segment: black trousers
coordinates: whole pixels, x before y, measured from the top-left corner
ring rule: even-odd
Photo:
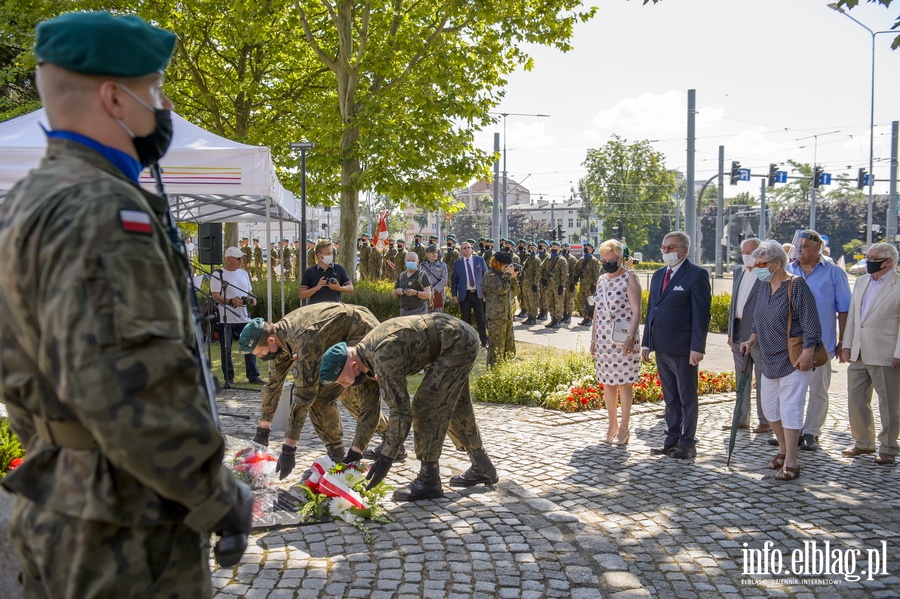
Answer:
[[[467,292],[465,299],[459,301],[461,315],[461,319],[472,326],[472,313],[474,312],[475,321],[480,340],[483,346],[487,345],[488,341],[486,332],[485,305],[483,298],[479,298],[476,292]]]

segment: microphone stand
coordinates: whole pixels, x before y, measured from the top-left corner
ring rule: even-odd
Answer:
[[[219,331],[220,335],[227,335],[232,338],[228,340],[233,344],[233,334],[228,325],[227,318],[229,312],[238,319],[242,315],[231,307],[224,303],[217,302],[210,292],[211,299],[216,305],[216,307],[221,306],[223,310],[222,330]],[[232,287],[239,293],[245,294],[244,297],[251,297],[255,298],[251,291],[244,290],[237,286],[225,281],[222,269],[217,269],[221,286],[221,293],[222,297],[227,299],[227,295],[226,291],[228,287]],[[246,388],[234,386],[226,376],[225,380],[224,389],[229,389],[254,392],[258,390],[251,388]],[[225,364],[222,363],[223,375],[226,373]],[[209,274],[211,278],[215,276],[215,271]],[[230,360],[232,359],[230,353],[226,356]],[[226,343],[224,339],[220,339],[220,343]],[[232,362],[232,370],[235,368]],[[228,415],[234,416],[233,413]],[[225,357],[223,355],[223,363]],[[210,353],[212,348],[209,348]]]

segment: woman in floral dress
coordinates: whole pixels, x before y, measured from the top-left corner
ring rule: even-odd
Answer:
[[[624,246],[615,239],[603,242],[598,249],[603,273],[598,281],[594,301],[594,314],[592,322],[590,350],[595,359],[598,382],[604,386],[604,399],[609,415],[609,424],[606,441],[618,445],[626,445],[630,437],[629,420],[633,396],[633,384],[639,379],[640,365],[640,347],[637,340],[641,311],[641,286],[635,275],[623,266]],[[620,328],[627,329],[625,341],[614,341],[613,330],[617,320]],[[617,408],[620,402],[622,407],[622,420],[618,421]]]

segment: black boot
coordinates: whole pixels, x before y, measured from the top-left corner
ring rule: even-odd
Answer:
[[[252,442],[268,447],[269,443],[269,438],[270,428],[258,427]]]
[[[524,321],[523,325],[529,326],[537,324],[537,320],[535,316],[533,316],[529,315],[528,319]]]
[[[591,320],[587,318],[583,318],[581,322],[580,321],[579,326],[587,326],[591,325]]]
[[[382,455],[381,454],[384,444],[384,438],[382,434],[381,438],[381,442],[375,447],[371,449],[367,449],[363,454],[364,459],[375,460]],[[407,458],[407,452],[404,445],[402,446],[399,454],[393,459],[394,463],[404,462]]]
[[[499,480],[496,470],[489,457],[483,448],[468,452],[472,461],[472,465],[464,474],[451,477],[449,484],[454,487],[469,487],[482,484],[487,485],[495,485]]]
[[[561,322],[564,324],[571,324],[571,315],[568,313],[564,313],[563,317]]]
[[[561,328],[562,324],[562,319],[558,320],[554,320],[551,324],[551,328],[557,329]]]
[[[394,492],[393,497],[393,501],[415,501],[419,500],[439,498],[444,496],[441,484],[439,462],[422,462],[419,473],[414,481],[407,486]]]
[[[541,321],[545,320],[547,317],[547,311],[545,310],[541,310],[537,317],[538,320]]]
[[[557,323],[558,322],[556,318],[552,318],[550,322],[544,326],[546,327],[544,328],[558,328]]]
[[[343,447],[342,443],[336,443],[338,444],[326,445],[326,452],[333,462],[340,463],[344,458],[346,454]]]
[[[527,316],[527,314],[525,310],[523,309],[514,317],[519,318],[521,318]]]

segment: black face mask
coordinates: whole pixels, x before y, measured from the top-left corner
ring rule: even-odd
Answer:
[[[171,111],[167,109],[154,109],[156,127],[149,135],[131,138],[138,156],[139,163],[145,168],[157,163],[167,151],[171,143],[173,132],[173,126],[171,118]]]
[[[563,256],[568,256],[569,252],[569,250],[567,249],[563,250],[561,251],[563,252],[561,252]]]
[[[878,272],[882,269],[884,262],[888,259],[881,259],[883,260],[872,261],[866,260],[866,269],[868,274],[874,274]]]
[[[619,268],[618,261],[601,261],[601,265],[603,270],[608,273],[612,273],[616,272]]]
[[[356,386],[360,385],[364,383],[367,377],[367,374],[360,372],[354,379],[350,386]]]
[[[273,360],[282,354],[287,353],[283,348],[279,348],[279,349],[273,352],[269,352],[263,356],[258,357],[264,361],[269,361]]]

